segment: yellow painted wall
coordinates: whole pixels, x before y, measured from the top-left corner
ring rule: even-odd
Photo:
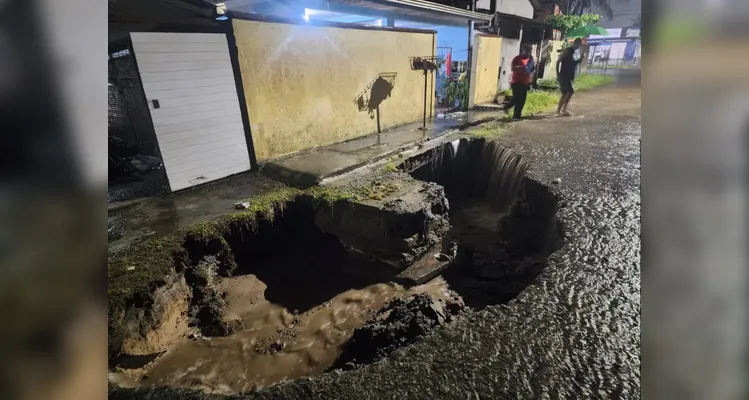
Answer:
[[[418,120],[422,118],[424,95],[424,74],[410,69],[409,56],[431,56],[435,50],[434,34],[390,31],[334,28],[239,20],[234,19],[233,23],[256,157],[260,161],[319,146],[329,145],[377,132],[376,114],[360,110],[354,100],[380,73],[395,73],[394,88],[380,106],[380,123],[382,130]],[[434,83],[428,80],[428,115],[434,104]]]
[[[556,68],[556,63],[560,54],[560,49],[561,51],[563,45],[563,41],[557,40],[559,41],[551,41],[549,42],[552,47],[552,50],[550,54],[550,61],[545,70],[544,75],[542,79],[547,80],[556,80],[557,76],[555,68]]]
[[[474,52],[476,61],[474,65],[475,76],[471,83],[472,84],[471,91],[473,100],[473,104],[479,104],[492,102],[496,95],[498,87],[498,76],[501,58],[501,50],[502,38],[498,37],[486,36],[478,34],[474,36]]]

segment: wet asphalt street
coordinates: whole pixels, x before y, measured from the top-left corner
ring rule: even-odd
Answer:
[[[576,94],[570,109],[575,115],[568,118],[547,117],[514,123],[500,140],[528,158],[531,164],[530,176],[559,190],[564,202],[559,215],[565,234],[565,245],[551,256],[549,264],[536,281],[517,298],[506,305],[489,306],[435,332],[420,342],[403,350],[381,363],[345,373],[334,373],[281,384],[241,397],[251,399],[556,399],[640,399],[640,92],[639,71],[620,71],[616,84],[592,92]],[[184,393],[181,398],[200,398],[205,395]],[[151,393],[153,399],[162,398],[158,390]],[[562,183],[551,184],[558,177]]]

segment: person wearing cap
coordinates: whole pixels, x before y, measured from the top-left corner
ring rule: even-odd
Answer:
[[[518,120],[522,119],[522,112],[527,98],[527,94],[533,81],[533,75],[535,71],[535,64],[531,54],[531,46],[527,44],[522,44],[520,50],[520,54],[512,59],[511,66],[511,74],[510,81],[512,92],[512,99],[507,108],[514,107],[513,114],[513,120]]]
[[[576,38],[571,46],[563,50],[557,61],[556,66],[557,77],[562,95],[561,95],[557,109],[556,116],[569,116],[570,114],[567,110],[568,105],[574,92],[573,83],[578,65],[581,59],[577,50],[582,46],[582,39]]]

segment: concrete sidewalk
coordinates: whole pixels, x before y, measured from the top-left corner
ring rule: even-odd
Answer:
[[[193,224],[209,220],[225,214],[236,212],[234,204],[238,201],[283,187],[282,184],[252,172],[247,172],[217,181],[165,195],[111,204],[108,210],[108,251],[115,251],[147,239],[159,237]]]
[[[434,118],[427,120],[427,132],[421,131],[422,121],[411,123],[379,134],[375,134],[322,148],[295,154],[288,157],[267,162],[260,170],[263,174],[292,186],[304,188],[319,184],[323,180],[347,173],[442,137],[469,127],[498,119],[504,116],[502,111],[469,110],[454,118],[443,119]]]
[[[192,188],[169,194],[110,204],[108,212],[109,230],[108,245],[109,251],[115,251],[139,242],[164,235],[181,228],[229,213],[235,212],[234,204],[238,201],[283,187],[282,181],[296,187],[309,187],[328,177],[337,176],[421,145],[432,140],[437,140],[451,133],[492,120],[501,115],[495,112],[479,112],[469,111],[453,119],[432,119],[428,124],[426,139],[423,131],[418,129],[423,123],[413,123],[381,134],[381,145],[377,144],[377,134],[296,155],[267,164],[262,172],[274,179],[252,172],[247,172]]]

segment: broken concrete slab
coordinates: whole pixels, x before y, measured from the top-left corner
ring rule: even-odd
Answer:
[[[439,259],[438,256],[442,253],[436,252],[428,254],[401,272],[395,277],[395,281],[407,286],[419,285],[425,283],[441,274],[445,269],[451,265],[453,259]]]
[[[402,270],[410,266],[430,251],[440,248],[449,227],[448,211],[449,206],[442,187],[432,183],[417,181],[405,175],[396,180],[375,182],[364,192],[364,197],[338,206],[334,209],[323,209],[314,217],[321,230],[336,235],[347,248],[354,252],[362,254]]]

